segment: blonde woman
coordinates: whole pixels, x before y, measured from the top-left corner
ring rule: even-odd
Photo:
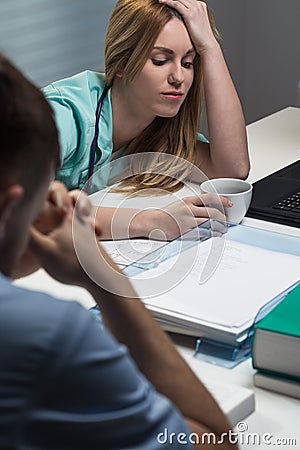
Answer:
[[[55,177],[70,188],[83,188],[92,174],[119,154],[137,154],[141,152],[174,155],[176,161],[186,161],[198,168],[208,177],[231,177],[246,178],[249,171],[249,163],[245,125],[242,109],[217,40],[218,35],[212,18],[205,3],[195,0],[118,0],[108,24],[105,48],[105,74],[87,71],[54,83],[43,90],[54,109],[60,136],[62,166]],[[201,222],[211,215],[218,217],[214,202],[205,196],[192,196],[170,205],[164,210],[128,210],[122,212],[124,220],[118,220],[112,231],[112,220],[115,213],[115,208],[99,208],[97,215],[102,231],[102,238],[123,237],[149,236],[152,230],[160,228],[169,240]],[[169,192],[179,188],[180,182],[175,175],[181,167],[171,163],[157,173],[150,171],[132,176],[120,184],[123,189],[133,186],[136,191],[146,188],[161,187]],[[209,142],[197,131],[201,110],[202,90],[205,100],[209,132]],[[221,206],[231,206],[227,198],[221,198]],[[93,189],[104,187],[96,184]]]

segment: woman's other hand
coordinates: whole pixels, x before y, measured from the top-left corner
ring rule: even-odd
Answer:
[[[190,196],[172,203],[164,208],[152,210],[144,210],[135,215],[132,220],[139,221],[140,225],[146,232],[147,237],[160,240],[172,240],[192,229],[209,219],[216,219],[222,221],[226,221],[224,209],[233,205],[226,197],[215,194],[204,194],[199,196]],[[138,227],[133,224],[136,228]]]
[[[206,3],[198,0],[159,0],[160,3],[163,3],[177,10],[183,18],[196,50],[200,54],[201,54],[208,49],[217,44],[217,42],[210,24],[207,7]]]

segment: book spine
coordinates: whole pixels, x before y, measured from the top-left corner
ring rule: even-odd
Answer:
[[[264,374],[279,377],[283,377],[291,380],[294,381],[300,382],[300,377],[294,376],[286,372],[282,372],[274,371],[266,369],[256,366],[253,365],[254,368],[258,370],[258,372]]]

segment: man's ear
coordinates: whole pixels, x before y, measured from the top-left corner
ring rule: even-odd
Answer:
[[[23,196],[24,190],[22,186],[17,184],[15,184],[8,187],[3,189],[3,190],[0,194],[0,239],[3,239],[5,237],[7,224],[13,213],[16,206]]]

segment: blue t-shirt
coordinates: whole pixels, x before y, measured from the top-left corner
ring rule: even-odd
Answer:
[[[153,387],[138,370],[124,346],[119,344],[82,306],[75,302],[58,300],[44,294],[27,290],[14,286],[8,279],[0,276],[0,423],[0,448],[24,450],[66,450],[133,449],[140,450],[169,448],[158,442],[157,436],[164,431],[188,434],[189,430],[182,417],[169,400],[155,391]]]
[[[105,77],[103,73],[85,71],[70,77],[57,81],[44,88],[43,92],[53,108],[58,129],[60,142],[62,167],[56,172],[56,179],[64,183],[69,189],[85,187],[88,180],[88,172],[91,146],[95,133],[96,113],[97,105],[105,86]],[[104,99],[99,122],[99,131],[96,150],[94,172],[98,174],[93,181],[95,190],[103,189],[110,175],[109,166],[113,150],[113,124],[111,100],[111,89]],[[204,142],[209,142],[202,134],[198,132],[197,139]],[[125,147],[118,152],[125,156],[127,148]]]

